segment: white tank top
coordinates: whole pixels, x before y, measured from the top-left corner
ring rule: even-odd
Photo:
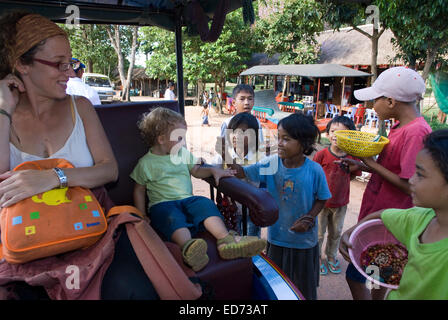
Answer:
[[[26,161],[40,160],[44,159],[57,158],[65,159],[72,163],[76,167],[89,167],[94,165],[94,161],[88,147],[83,122],[77,111],[76,104],[72,95],[72,99],[75,116],[75,125],[70,135],[62,148],[47,158],[45,158],[23,152],[17,148],[10,142],[10,170],[14,169],[18,165]]]

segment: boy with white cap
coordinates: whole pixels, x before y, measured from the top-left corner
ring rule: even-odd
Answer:
[[[353,91],[358,100],[365,101],[374,100],[374,108],[380,120],[384,120],[393,118],[397,121],[391,129],[388,137],[390,142],[383,150],[376,161],[372,158],[365,158],[361,159],[363,163],[358,162],[362,170],[373,173],[364,193],[358,221],[369,214],[383,209],[392,208],[406,209],[413,207],[409,181],[415,171],[415,162],[417,153],[422,149],[424,137],[431,132],[431,128],[420,114],[417,105],[425,91],[425,83],[421,76],[414,70],[403,67],[393,67],[382,72],[371,87]],[[364,282],[365,278],[350,264],[347,269],[346,278],[355,300],[370,298]],[[376,292],[379,297],[384,296],[385,292],[379,292],[373,289],[372,293]]]

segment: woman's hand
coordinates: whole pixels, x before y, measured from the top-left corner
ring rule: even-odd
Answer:
[[[4,79],[0,80],[0,107],[6,111],[11,114],[13,113],[19,100],[19,93],[25,92],[25,87],[22,81],[17,77],[12,74],[8,74]]]
[[[29,197],[53,189],[59,185],[59,180],[53,170],[23,170],[19,171],[8,171],[0,175],[0,199],[0,207],[7,207]]]

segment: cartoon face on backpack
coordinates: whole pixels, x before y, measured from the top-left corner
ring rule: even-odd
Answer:
[[[32,200],[37,203],[44,203],[47,205],[52,206],[56,206],[65,203],[70,203],[71,201],[66,196],[66,192],[67,194],[68,187],[64,188],[58,189],[53,189],[43,193],[39,199],[39,195],[32,196]]]

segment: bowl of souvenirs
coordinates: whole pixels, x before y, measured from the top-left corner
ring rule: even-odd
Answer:
[[[353,264],[360,273],[370,281],[380,286],[392,289],[397,289],[405,266],[408,259],[408,253],[405,247],[386,228],[381,219],[372,219],[361,224],[352,232],[349,240],[352,246],[348,251]]]

